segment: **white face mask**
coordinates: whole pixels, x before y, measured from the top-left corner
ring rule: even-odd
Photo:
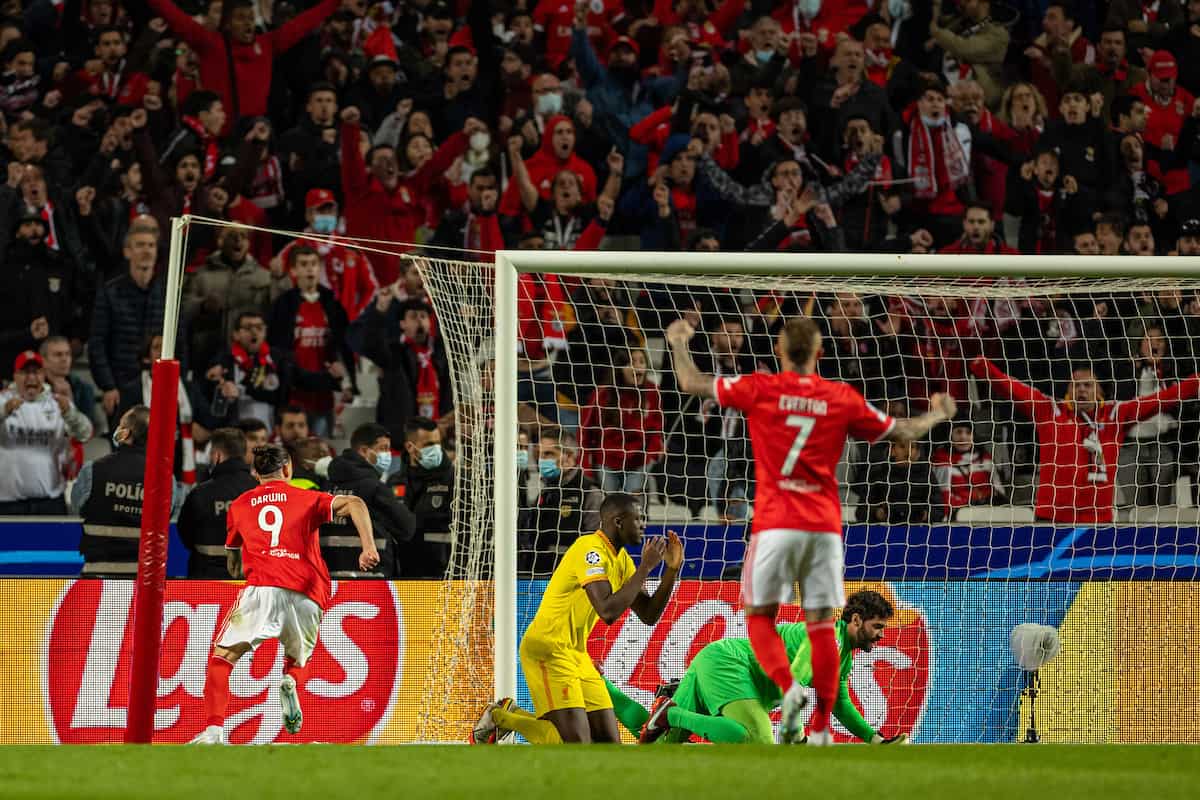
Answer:
[[[486,152],[490,144],[490,137],[489,133],[481,131],[477,131],[470,136],[469,141],[469,146],[472,151],[481,152]]]
[[[939,127],[947,122],[945,116],[936,119],[922,115],[921,119],[924,125],[931,128]]]
[[[888,11],[891,18],[895,21],[906,19],[911,13],[911,6],[909,0],[888,0]]]
[[[811,20],[817,16],[821,10],[822,0],[797,0],[796,7],[800,15],[807,20]]]
[[[536,112],[544,116],[551,116],[559,113],[562,108],[562,95],[556,92],[539,95],[536,100]]]

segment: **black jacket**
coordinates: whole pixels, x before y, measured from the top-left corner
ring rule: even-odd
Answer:
[[[448,561],[449,545],[442,541],[433,541],[434,537],[442,539],[450,532],[452,519],[451,508],[454,500],[455,468],[449,457],[443,454],[442,464],[431,470],[405,462],[401,471],[392,476],[390,483],[404,486],[404,501],[415,517],[415,535],[412,544],[401,553],[401,574],[407,578],[444,578]]]
[[[358,558],[361,546],[337,544],[341,537],[357,538],[357,533],[348,518],[337,518],[333,523],[322,526],[322,552],[332,577],[392,577],[396,575],[398,562],[397,544],[410,541],[414,537],[415,525],[414,515],[392,489],[381,481],[379,472],[359,454],[348,448],[342,454],[332,459],[328,470],[329,484],[328,491],[336,495],[353,495],[362,499],[368,507],[374,530],[376,545],[380,555],[380,564],[372,573],[360,574],[358,570]]]
[[[599,508],[604,495],[581,469],[574,468],[553,482],[544,482],[535,506],[526,510],[521,521],[521,560],[519,567],[525,577],[546,578],[552,574],[560,556],[580,535],[594,533],[600,526]]]
[[[222,462],[212,469],[209,479],[199,484],[189,493],[180,511],[177,527],[181,541],[190,552],[188,577],[195,579],[229,580],[224,549],[226,538],[226,514],[230,503],[243,493],[258,486],[258,481],[253,478],[248,464],[242,459],[231,459]]]
[[[273,353],[292,353],[294,342],[294,333],[296,316],[303,300],[299,289],[292,289],[279,296],[272,305],[268,322],[268,341]],[[341,358],[353,380],[353,363],[353,354],[346,342],[348,319],[344,309],[330,290],[319,286],[319,301],[324,311],[330,330],[329,343]],[[323,380],[319,380],[316,373],[310,377],[315,385],[300,387],[317,391],[338,391],[341,387],[341,381],[322,372]]]
[[[380,392],[376,421],[388,428],[393,442],[404,442],[404,425],[408,419],[417,414],[417,391],[419,371],[416,355],[393,332],[397,330],[387,313],[380,313],[372,303],[363,313],[363,335],[361,353],[380,367],[379,388]],[[439,400],[435,416],[440,417],[453,409],[453,398],[448,360],[440,341],[434,340],[432,344],[432,357],[439,384]]]
[[[102,391],[113,389],[137,376],[141,369],[140,353],[147,336],[162,331],[165,306],[165,283],[161,278],[153,280],[146,289],[139,288],[127,273],[101,286],[96,298],[88,347],[91,371],[94,379]],[[181,335],[179,341],[187,341]]]

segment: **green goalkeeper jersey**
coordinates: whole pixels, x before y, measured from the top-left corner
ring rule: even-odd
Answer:
[[[765,673],[754,656],[749,640],[745,638],[729,638],[712,642],[701,650],[688,668],[674,699],[683,708],[717,715],[725,705],[736,700],[756,700],[769,712],[782,702],[782,691]],[[846,622],[838,620],[835,628],[839,651],[839,695],[832,713],[852,735],[869,742],[876,732],[864,719],[852,702],[849,693],[848,680],[853,667],[853,648],[847,643]],[[812,686],[811,647],[804,623],[778,625],[778,630],[784,643],[794,677],[801,685]]]

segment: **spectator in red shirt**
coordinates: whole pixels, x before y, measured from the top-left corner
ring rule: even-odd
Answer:
[[[350,380],[347,365],[353,365],[353,357],[346,343],[347,316],[331,291],[320,285],[321,257],[313,248],[301,245],[291,251],[289,265],[296,287],[281,295],[273,304],[268,325],[269,343],[273,352],[289,354],[296,370],[288,403],[303,407],[310,414],[310,427],[314,434],[328,438],[332,433],[334,414],[334,394],[340,390],[349,394]]]
[[[221,31],[209,30],[168,0],[146,0],[154,12],[162,16],[176,33],[197,52],[201,85],[219,94],[228,116],[222,135],[228,134],[234,121],[243,116],[266,115],[274,62],[320,24],[338,8],[342,0],[323,0],[276,29],[260,35],[256,33],[255,4],[250,0],[225,0],[222,9]]]
[[[363,152],[358,109],[350,106],[342,111],[341,141],[343,190],[345,194],[347,231],[354,236],[394,242],[394,247],[406,248],[414,244],[416,231],[425,221],[426,209],[423,203],[432,185],[467,148],[469,135],[477,131],[486,131],[486,126],[477,119],[469,119],[461,132],[454,133],[435,151],[430,147],[405,147],[405,156],[411,171],[403,173],[396,149],[386,144],[379,144]],[[398,256],[381,256],[376,265],[378,280],[384,284],[394,283],[400,272]]]
[[[1034,512],[1038,519],[1071,524],[1110,523],[1114,517],[1114,481],[1119,449],[1132,425],[1175,407],[1181,401],[1193,399],[1200,395],[1200,376],[1194,375],[1157,392],[1114,403],[1107,403],[1091,368],[1079,368],[1073,371],[1069,390],[1063,401],[1055,401],[1038,390],[1010,377],[985,358],[979,357],[970,364],[971,372],[991,385],[994,399],[1013,401],[1017,411],[1035,424],[1040,462]]]
[[[971,424],[963,419],[952,426],[950,446],[937,449],[932,458],[935,477],[941,488],[943,501],[947,508],[947,518],[951,518],[957,508],[974,505],[993,505],[1006,501],[1006,494],[997,469],[991,455],[981,447],[976,446]]]
[[[914,107],[904,113],[905,124],[896,136],[895,161],[904,168],[913,181],[911,211],[933,235],[936,243],[941,244],[951,241],[957,236],[960,220],[965,207],[958,194],[969,182],[972,144],[971,135],[966,125],[951,120],[946,101],[946,91],[940,82],[932,82],[925,86]]]
[[[1168,51],[1160,50],[1154,53],[1147,62],[1148,77],[1147,81],[1134,87],[1132,93],[1146,104],[1149,114],[1143,137],[1148,144],[1166,151],[1173,151],[1180,143],[1180,134],[1184,123],[1191,114],[1196,100],[1188,91],[1177,85],[1178,67],[1174,55]],[[1164,183],[1168,194],[1175,194],[1187,190],[1190,184],[1186,167],[1170,170],[1164,177]]]
[[[370,261],[366,255],[358,250],[328,239],[301,237],[286,245],[276,258],[284,263],[290,263],[290,251],[298,246],[312,247],[321,256],[322,270],[319,283],[331,290],[338,299],[346,313],[349,321],[354,321],[371,301],[379,286]],[[337,199],[331,189],[315,188],[308,191],[305,197],[305,218],[308,223],[304,231],[322,237],[334,237],[346,227],[339,216]]]
[[[127,34],[121,27],[109,25],[98,28],[94,35],[93,57],[84,62],[83,68],[71,77],[63,94],[68,97],[83,92],[99,97],[110,103],[127,106],[141,106],[150,78],[145,72],[130,70],[127,60]]]
[[[631,352],[617,351],[613,358],[613,385],[599,387],[588,400],[582,412],[580,422],[580,439],[584,454],[583,465],[605,492],[641,493],[644,489],[650,465],[663,455],[663,417],[658,387],[647,379],[649,364],[645,351],[638,349]]]
[[[555,178],[563,169],[573,172],[580,178],[582,203],[591,203],[596,199],[597,182],[594,169],[574,153],[576,138],[574,123],[567,116],[555,115],[546,122],[546,130],[551,133],[542,136],[539,151],[524,162],[530,181],[542,199],[550,199]],[[519,185],[514,180],[501,197],[500,213],[507,216],[516,216],[521,210],[521,195]]]

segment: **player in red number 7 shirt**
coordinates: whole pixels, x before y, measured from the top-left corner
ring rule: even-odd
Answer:
[[[835,471],[848,435],[869,441],[885,438],[909,440],[921,437],[935,425],[954,416],[956,406],[950,395],[936,394],[930,398],[930,411],[920,417],[896,420],[871,406],[852,386],[822,379],[815,368],[822,351],[819,327],[809,318],[788,319],[777,340],[776,351],[782,371],[777,374],[753,374],[719,378],[699,372],[688,349],[694,330],[684,319],[672,323],[666,331],[681,392],[715,399],[723,407],[740,410],[747,420],[755,462],[756,500],[749,547],[743,568],[741,592],[752,650],[764,671],[784,692],[780,741],[788,744],[801,738],[801,714],[807,702],[802,688],[793,678],[784,645],[774,625],[780,603],[793,600],[792,584],[798,581],[812,652],[813,687],[817,694],[817,706],[810,720],[809,744],[831,744],[830,715],[837,699],[839,658],[833,620],[834,609],[844,605],[841,505]]]
[[[310,657],[316,645],[320,621],[331,594],[331,581],[320,551],[318,527],[336,517],[349,516],[361,539],[360,569],[368,571],[380,562],[369,514],[365,501],[353,495],[337,496],[291,486],[292,464],[286,449],[279,445],[266,445],[254,449],[254,469],[261,486],[241,494],[227,509],[227,544],[229,573],[236,578],[245,577],[246,584],[218,630],[208,665],[204,690],[205,731],[192,741],[197,744],[224,744],[224,720],[229,697],[229,677],[237,660],[267,639],[279,639],[284,652],[284,675],[279,690],[285,728],[291,735],[300,731],[303,719],[295,679]]]

